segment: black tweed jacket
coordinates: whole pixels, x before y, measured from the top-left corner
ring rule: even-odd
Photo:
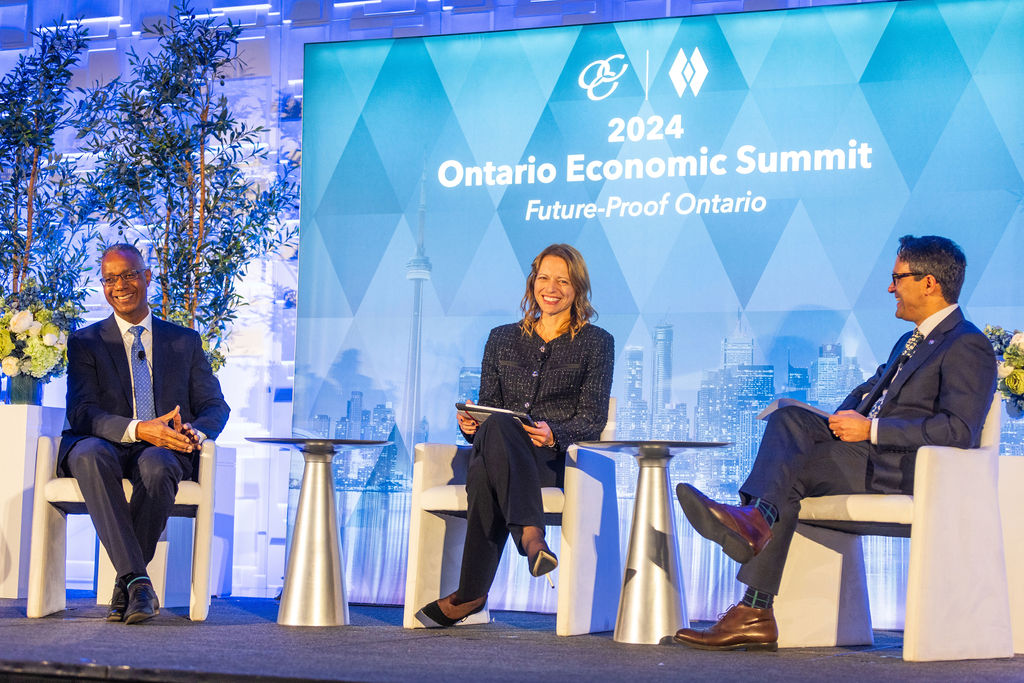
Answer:
[[[536,334],[524,335],[518,324],[508,324],[492,329],[486,344],[482,364],[479,402],[485,405],[526,412],[536,421],[546,421],[551,428],[558,450],[564,452],[573,442],[598,439],[606,423],[614,362],[614,339],[608,332],[589,323],[572,338],[568,333],[546,342]]]

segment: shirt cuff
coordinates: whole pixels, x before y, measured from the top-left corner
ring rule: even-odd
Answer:
[[[121,439],[121,443],[134,443],[139,441],[137,434],[137,426],[141,420],[133,419],[129,423]]]
[[[878,418],[872,418],[871,421],[870,437],[870,441],[873,445],[877,445]]]

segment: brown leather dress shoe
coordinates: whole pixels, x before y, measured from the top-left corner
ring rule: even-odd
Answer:
[[[721,504],[705,496],[691,485],[681,483],[676,488],[677,498],[689,522],[700,535],[719,544],[730,558],[742,564],[748,562],[764,548],[772,538],[772,532],[762,514],[753,506],[736,506]]]
[[[731,607],[716,623],[706,630],[681,629],[673,636],[676,642],[699,649],[714,650],[734,650],[739,649],[777,651],[778,631],[772,608],[760,609],[738,604]]]

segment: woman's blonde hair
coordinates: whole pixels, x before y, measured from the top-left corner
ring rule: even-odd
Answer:
[[[526,285],[526,291],[520,305],[524,315],[520,325],[525,335],[531,334],[541,315],[540,309],[534,294],[534,288],[540,265],[545,257],[552,256],[560,258],[566,263],[570,282],[574,290],[574,299],[570,309],[568,330],[573,337],[597,314],[589,300],[591,288],[588,271],[584,259],[578,250],[567,244],[552,244],[547,247],[534,258]]]

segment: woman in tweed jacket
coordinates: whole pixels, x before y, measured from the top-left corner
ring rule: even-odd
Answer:
[[[596,314],[589,301],[590,283],[584,259],[574,247],[555,243],[542,251],[533,261],[521,307],[525,316],[520,322],[493,328],[484,349],[479,399],[481,404],[530,414],[534,426],[525,425],[513,417],[497,414],[480,423],[462,411],[456,415],[461,430],[473,447],[467,474],[467,528],[459,590],[423,607],[418,616],[426,626],[448,627],[483,609],[507,538],[511,535],[520,554],[527,557],[531,573],[538,577],[555,569],[558,560],[545,543],[541,487],[562,486],[566,451],[571,442],[597,439],[606,423],[614,359],[614,344],[611,334],[589,322]]]

